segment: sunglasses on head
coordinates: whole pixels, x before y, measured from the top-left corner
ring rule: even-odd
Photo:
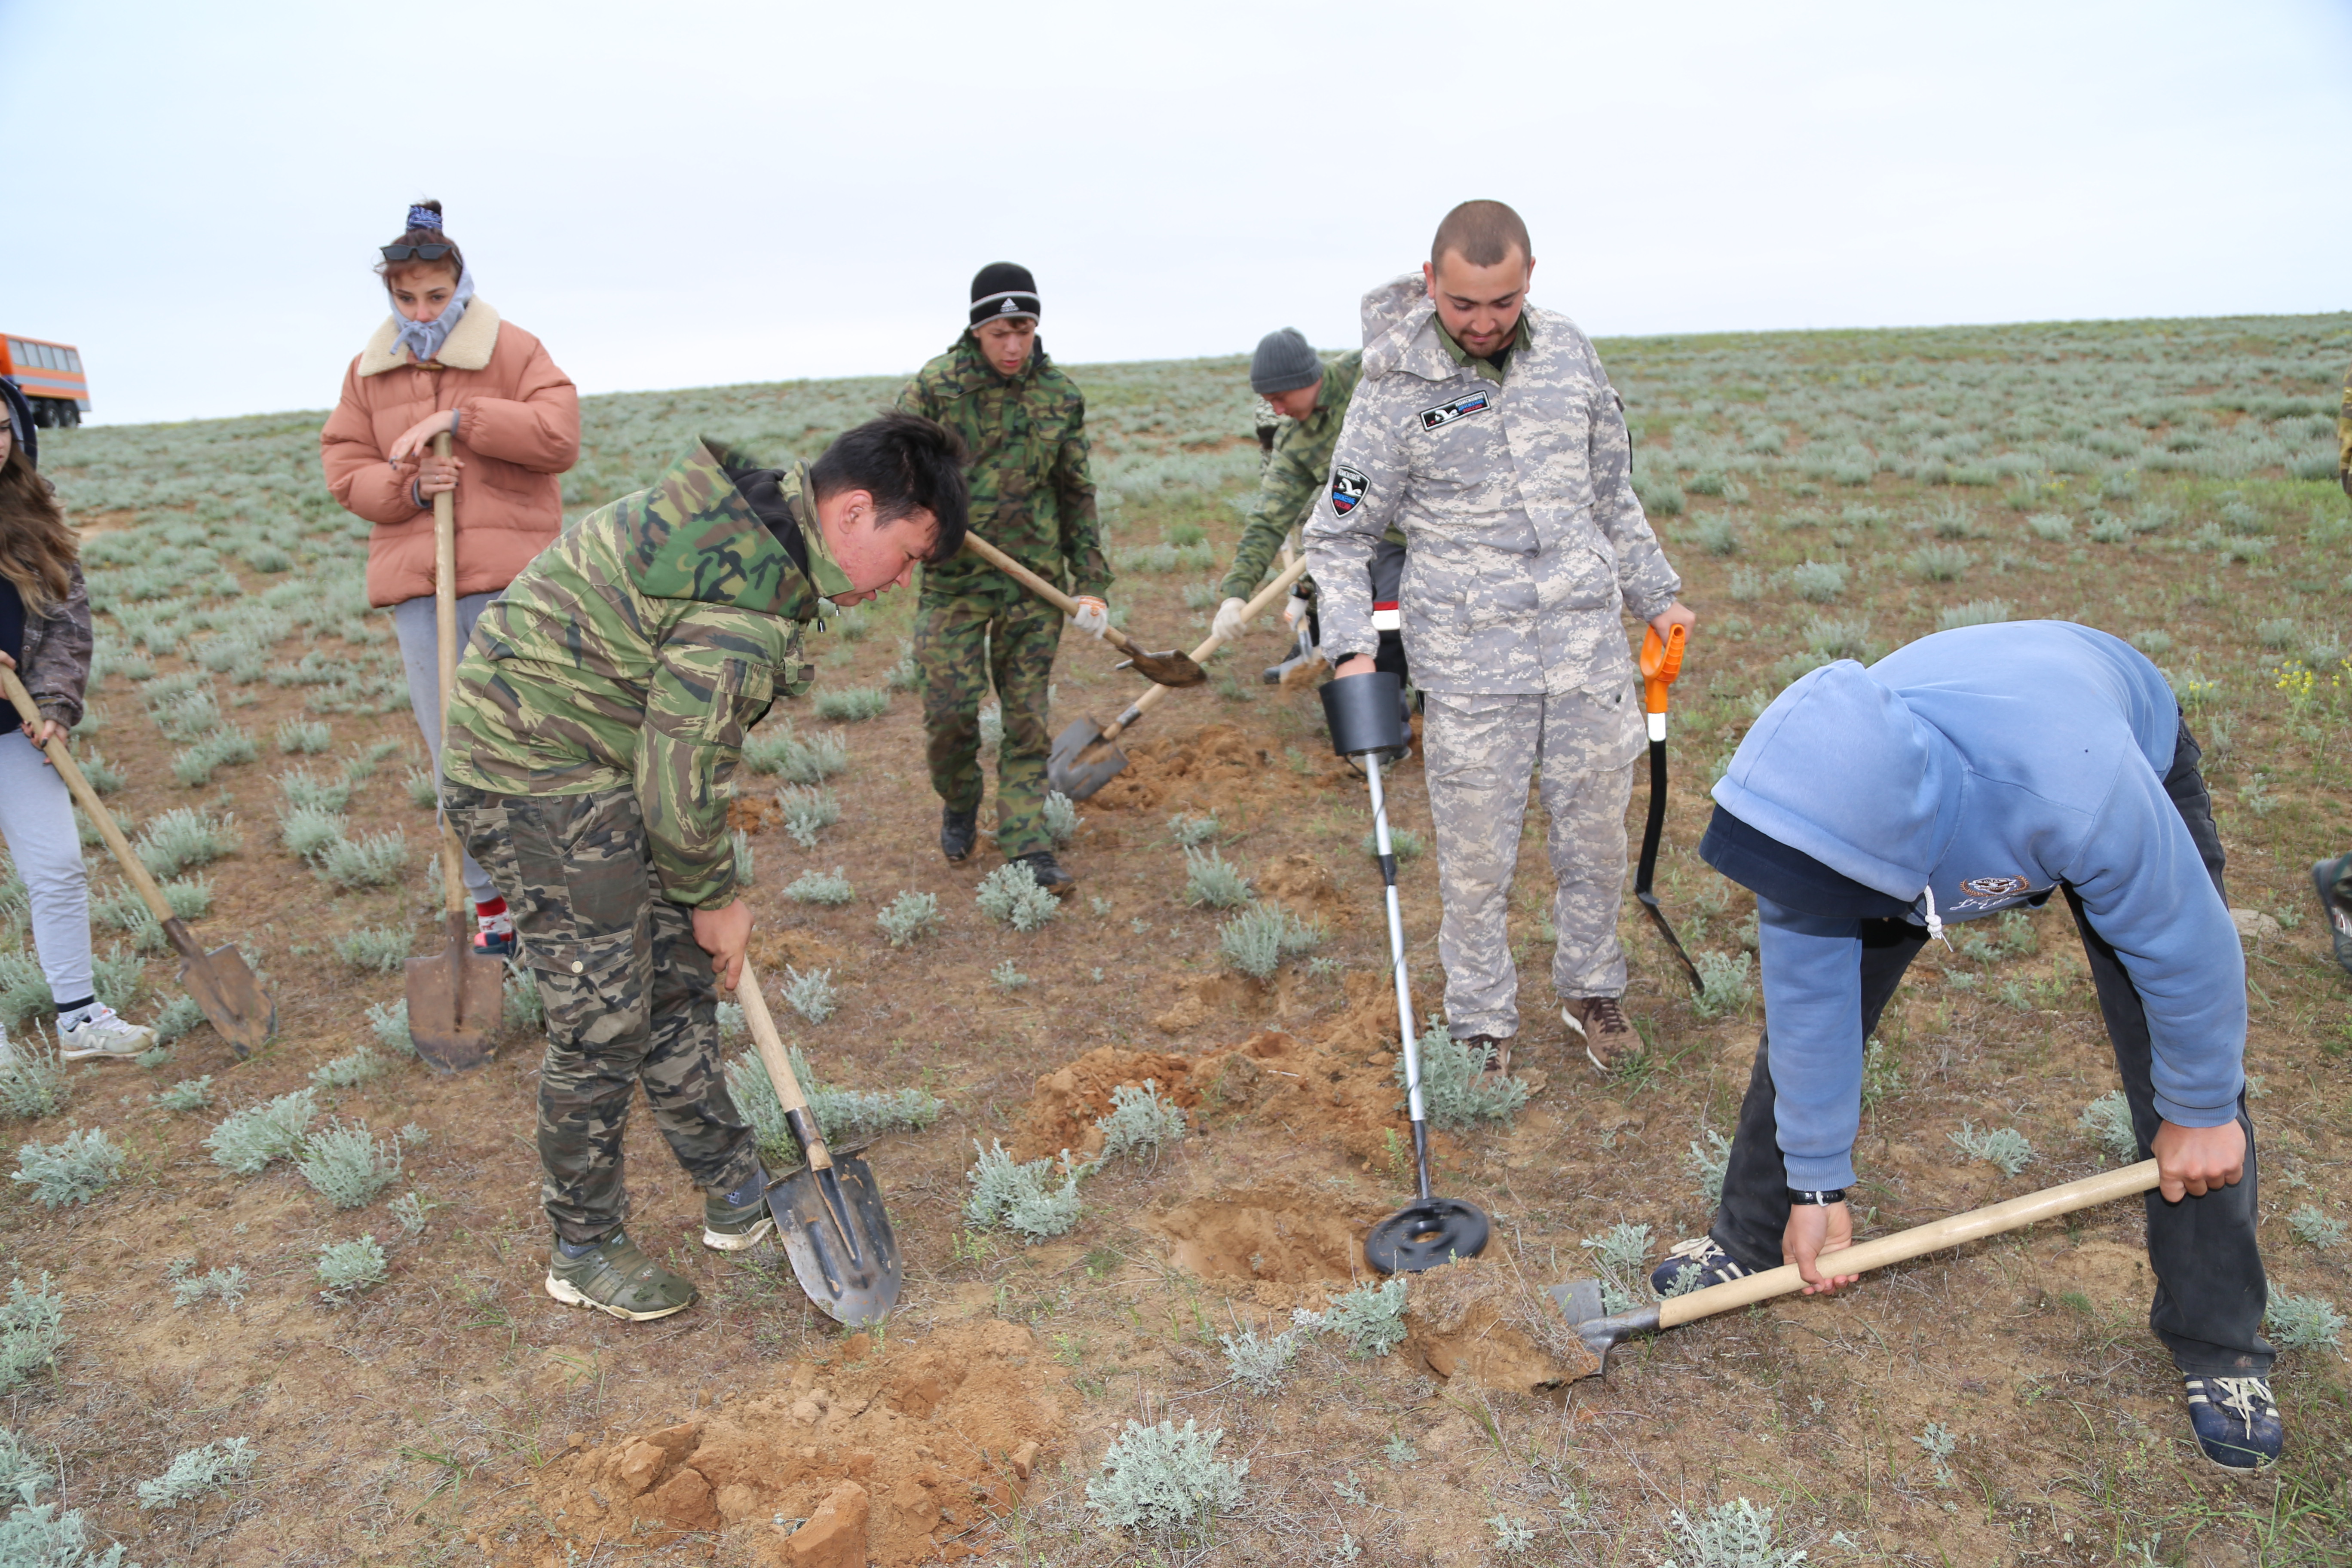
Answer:
[[[388,261],[396,262],[416,259],[436,261],[448,256],[455,247],[446,244],[422,244],[418,245],[393,244],[381,247],[383,257]]]

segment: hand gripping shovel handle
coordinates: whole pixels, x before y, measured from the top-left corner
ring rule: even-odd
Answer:
[[[1307,574],[1307,563],[1303,554],[1252,597],[1244,607],[1240,616],[1244,626],[1284,596]],[[1155,685],[1140,696],[1104,731],[1097,745],[1113,741],[1156,703],[1170,688]],[[1224,641],[1213,634],[1190,654],[1194,662],[1203,664],[1224,645]]]
[[[1074,618],[1080,609],[1072,598],[993,545],[969,531],[964,537],[964,549],[1011,577],[1029,593]],[[1127,635],[1114,627],[1106,632],[1106,639],[1132,660],[1157,665],[1159,661]]]
[[[1686,627],[1675,624],[1663,640],[1654,627],[1646,632],[1641,656],[1651,772],[1649,801],[1635,882],[1636,899],[1684,967],[1695,993],[1704,991],[1704,984],[1696,966],[1665,918],[1654,891],[1655,867],[1661,845],[1667,801],[1666,727],[1670,687],[1679,673],[1685,649]]]

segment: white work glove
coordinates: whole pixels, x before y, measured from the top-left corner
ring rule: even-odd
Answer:
[[[1295,636],[1300,622],[1307,613],[1307,600],[1294,595],[1286,600],[1283,611],[1283,617],[1286,626]]]
[[[1237,640],[1244,628],[1243,612],[1246,607],[1246,601],[1237,597],[1228,597],[1222,602],[1213,620],[1212,626],[1213,635],[1221,641],[1229,643]]]
[[[1108,607],[1103,599],[1089,595],[1081,595],[1075,600],[1078,610],[1073,619],[1077,629],[1098,638],[1105,637],[1109,627]]]

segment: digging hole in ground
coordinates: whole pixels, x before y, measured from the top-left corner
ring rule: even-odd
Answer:
[[[1170,1259],[1189,1273],[1206,1280],[1349,1289],[1355,1282],[1374,1277],[1365,1259],[1360,1238],[1362,1228],[1349,1205],[1336,1204],[1331,1194],[1282,1187],[1261,1187],[1230,1191],[1181,1204],[1152,1221],[1153,1227],[1171,1244]]]

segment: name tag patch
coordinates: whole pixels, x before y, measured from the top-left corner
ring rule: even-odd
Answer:
[[[1337,465],[1333,471],[1331,480],[1331,501],[1334,513],[1339,516],[1345,516],[1353,510],[1368,490],[1370,479],[1362,471],[1349,465]]]
[[[1489,395],[1482,390],[1470,393],[1453,400],[1422,411],[1419,416],[1425,429],[1434,430],[1486,410],[1491,406]]]

